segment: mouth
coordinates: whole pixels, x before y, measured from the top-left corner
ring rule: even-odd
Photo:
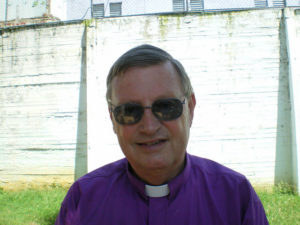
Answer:
[[[161,139],[159,140],[155,140],[142,142],[138,142],[137,145],[142,146],[147,146],[145,147],[151,146],[155,146],[163,143],[167,141],[166,139]]]

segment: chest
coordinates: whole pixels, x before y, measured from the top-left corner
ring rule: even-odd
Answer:
[[[234,225],[239,223],[232,221],[239,221],[239,215],[235,212],[234,207],[230,202],[226,203],[219,202],[211,198],[199,195],[195,193],[186,193],[179,196],[172,200],[167,197],[155,198],[150,198],[146,200],[137,195],[128,197],[124,196],[111,196],[99,202],[93,210],[87,210],[81,211],[80,219],[82,224],[95,225],[99,224],[104,225],[185,225],[228,225]]]

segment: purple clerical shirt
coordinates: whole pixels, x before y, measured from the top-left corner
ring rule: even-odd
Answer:
[[[85,175],[74,183],[68,192],[62,204],[61,209],[56,221],[56,225],[267,225],[268,223],[263,207],[258,197],[247,179],[242,175],[215,162],[187,154],[185,168],[180,174],[168,183],[169,194],[163,197],[148,197],[145,190],[145,184],[131,173],[126,158],[105,166]]]

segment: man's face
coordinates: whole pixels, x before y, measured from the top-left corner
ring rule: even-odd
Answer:
[[[130,125],[121,125],[116,122],[114,116],[111,114],[114,130],[117,135],[120,146],[131,166],[140,178],[145,179],[150,172],[160,171],[166,173],[170,179],[177,175],[183,167],[186,148],[189,136],[189,131],[192,121],[195,102],[194,94],[190,99],[186,99],[183,108],[183,112],[181,116],[175,120],[165,121],[159,121],[152,113],[150,109],[145,109],[142,119],[138,123]],[[130,68],[120,76],[114,78],[112,82],[112,94],[111,100],[112,104],[116,106],[126,103],[137,103],[143,106],[151,106],[153,102],[159,99],[172,98],[178,98],[181,102],[185,98],[182,89],[179,76],[170,62],[147,67],[136,67]]]

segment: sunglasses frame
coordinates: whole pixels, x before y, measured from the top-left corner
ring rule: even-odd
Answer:
[[[183,110],[183,106],[186,102],[186,98],[185,98],[181,101],[180,99],[174,98],[162,98],[164,99],[159,99],[154,101],[151,106],[142,106],[141,104],[135,103],[127,103],[121,104],[117,106],[113,105],[110,101],[109,103],[110,107],[109,108],[111,112],[112,112],[117,123],[121,124],[122,125],[132,125],[137,123],[142,119],[145,109],[151,109],[153,115],[160,121],[169,121],[174,120],[178,118],[182,115]],[[174,106],[176,106],[176,108],[180,107],[177,113],[176,112],[176,116],[172,116],[169,118],[165,119],[161,117],[154,111],[155,105],[162,101],[171,102],[175,102]],[[123,122],[126,120],[122,119],[118,119],[119,116],[116,114],[118,109],[121,109],[119,108],[123,107],[127,105],[135,105],[141,109],[141,113],[137,115],[138,117],[133,119],[131,122]],[[154,105],[154,109],[153,107]]]

